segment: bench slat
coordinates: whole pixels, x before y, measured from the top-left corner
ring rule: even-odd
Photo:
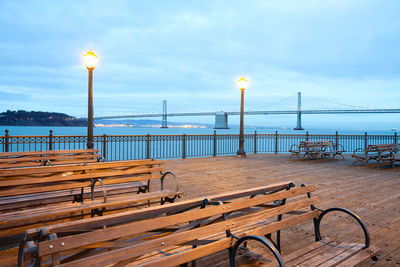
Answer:
[[[38,166],[42,166],[45,162],[49,165],[73,164],[93,162],[97,162],[103,158],[99,153],[99,150],[89,149],[81,149],[79,150],[63,150],[45,151],[23,152],[12,152],[0,153],[0,169],[18,169],[28,167]]]
[[[147,174],[159,172],[162,172],[163,168],[157,168],[134,167],[136,168],[122,170],[116,169],[109,169],[101,171],[94,171],[83,174],[75,173],[68,173],[58,174],[47,177],[22,177],[3,179],[0,178],[0,187],[27,185],[40,184],[46,183],[67,181],[87,179],[92,179],[116,176],[115,177],[127,175],[138,174]]]
[[[363,244],[353,243],[341,243],[340,245],[339,243],[339,248],[334,251],[337,253],[332,253],[328,255],[332,257],[327,257],[323,259],[322,264],[326,266],[334,266],[342,262],[361,251],[364,246]],[[340,248],[341,247],[346,247],[344,248]]]
[[[121,168],[126,167],[131,168],[137,166],[143,166],[147,165],[149,166],[160,165],[164,162],[155,160],[138,160],[140,161],[132,160],[124,161],[104,162],[87,164],[77,165],[67,165],[47,166],[44,168],[40,166],[36,167],[32,167],[13,169],[0,169],[0,177],[15,176],[29,175],[36,174],[43,174],[48,173],[81,171],[98,170],[112,168]]]
[[[17,164],[17,162],[24,162],[34,161],[39,162],[47,160],[53,160],[57,162],[58,160],[65,161],[63,160],[74,159],[95,159],[99,157],[101,155],[90,153],[84,153],[80,154],[60,155],[53,155],[55,156],[47,155],[39,157],[23,157],[5,158],[1,158],[0,156],[0,164],[2,167],[2,163],[16,162],[13,164]]]
[[[43,193],[39,193],[26,195],[20,195],[0,198],[0,211],[9,210],[26,207],[35,206],[46,204],[50,204],[62,202],[72,202],[75,196],[81,194],[81,188],[77,189],[53,191]],[[111,184],[106,185],[107,195],[108,196],[116,194],[137,192],[138,188],[144,185],[142,182],[123,182],[125,183]],[[103,191],[100,185],[94,188],[94,196],[99,197],[103,196]],[[91,191],[89,187],[85,187],[84,190],[84,198],[86,199],[91,196]]]
[[[338,242],[332,241],[331,241],[327,243],[323,242],[319,242],[313,243],[320,245],[315,248],[316,249],[310,249],[312,248],[308,246],[304,249],[307,251],[290,260],[285,257],[283,258],[287,266],[311,266],[312,264],[316,266],[318,263],[318,261],[323,260],[331,254],[335,253],[329,257],[329,258],[324,261],[326,261],[340,252],[338,249],[334,249],[334,246],[338,246]]]
[[[97,149],[75,149],[73,150],[58,150],[38,151],[34,151],[14,152],[1,152],[0,154],[0,158],[3,157],[11,157],[22,156],[39,155],[43,154],[43,153],[51,155],[54,154],[58,154],[63,153],[61,154],[68,153],[84,153],[86,152],[97,153],[101,151]]]
[[[73,189],[85,187],[89,187],[92,183],[90,181],[78,182],[71,182],[67,181],[63,183],[57,183],[49,185],[44,185],[40,187],[24,188],[18,188],[1,191],[0,189],[0,197],[21,195],[35,193],[54,191],[65,189]],[[136,176],[118,179],[113,179],[109,178],[102,181],[105,185],[122,183],[139,181],[156,179],[162,177],[159,175],[149,175],[147,176]]]
[[[371,247],[362,250],[358,253],[350,258],[349,258],[337,265],[337,267],[344,267],[353,266],[362,262],[363,262],[379,252],[381,250],[375,246],[369,246]]]
[[[167,197],[172,197],[178,195],[182,195],[182,192],[160,191],[155,191],[155,192],[143,194],[126,194],[109,197],[105,203],[100,199],[87,201],[83,203],[77,203],[63,204],[62,206],[48,207],[36,208],[32,214],[32,210],[27,210],[10,212],[5,215],[0,215],[0,229],[9,228],[24,225],[28,222],[29,224],[47,220],[48,219],[56,219],[58,215],[70,214],[80,212],[89,212],[93,209],[107,207],[120,206],[137,202],[164,198]]]
[[[310,267],[315,266],[343,266],[349,267],[359,263],[377,253],[378,249],[373,246],[367,249],[361,249],[365,244],[351,243],[341,243],[333,241],[329,241],[327,242],[317,242],[296,251],[283,257],[286,266]],[[267,266],[275,266],[273,263]]]

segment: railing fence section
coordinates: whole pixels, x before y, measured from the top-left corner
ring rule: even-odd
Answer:
[[[168,159],[217,156],[220,155],[235,155],[239,148],[239,134],[217,134],[214,130],[214,134],[204,135],[111,135],[105,135],[94,136],[95,148],[100,150],[104,158],[108,161],[135,159]],[[343,146],[346,152],[352,152],[358,148],[364,148],[371,144],[394,143],[399,142],[396,132],[392,135],[369,135],[366,133],[363,135],[341,135],[337,132],[333,135],[311,134],[280,134],[276,132],[273,134],[260,134],[255,131],[254,134],[244,134],[244,146],[245,152],[249,154],[264,153],[287,153],[293,144],[299,145],[300,141],[330,141]],[[87,136],[54,136],[52,129],[47,136],[11,136],[7,129],[4,136],[0,136],[0,152],[25,151],[59,150],[80,149],[86,148]]]

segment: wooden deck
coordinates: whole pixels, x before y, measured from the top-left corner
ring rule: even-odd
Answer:
[[[250,155],[246,158],[239,158],[234,156],[167,161],[166,169],[174,171],[178,176],[181,189],[185,194],[184,199],[192,198],[225,191],[241,189],[282,181],[293,180],[298,186],[302,183],[316,185],[318,190],[316,195],[320,197],[321,201],[320,208],[339,207],[347,208],[357,213],[367,225],[371,236],[371,242],[382,249],[378,256],[378,262],[369,261],[361,266],[400,266],[400,167],[380,169],[373,165],[369,167],[359,166],[351,166],[353,161],[348,155],[345,159],[303,161],[305,160],[289,160],[289,155],[281,154],[260,154],[258,155]],[[283,254],[287,254],[313,242],[313,228],[311,222],[282,232],[282,246]],[[346,219],[339,218],[333,227],[322,227],[321,231],[327,233],[328,237],[351,241],[362,240],[361,230],[354,224],[349,225]],[[228,259],[226,253],[222,255],[209,257],[199,262],[198,266],[210,265],[210,261],[215,265],[226,266]]]
[[[376,167],[351,166],[353,161],[349,155],[346,159],[324,160],[290,160],[288,154],[260,154],[258,155],[249,155],[245,158],[240,158],[233,156],[166,161],[165,168],[176,173],[181,189],[184,193],[183,200],[228,191],[242,189],[284,181],[293,180],[298,187],[301,183],[317,186],[317,194],[321,201],[319,208],[340,207],[347,208],[357,213],[367,225],[370,232],[372,244],[382,249],[378,256],[378,261],[370,261],[361,266],[400,266],[400,167],[380,169]],[[312,223],[307,223],[282,231],[282,245],[283,255],[290,253],[313,242],[314,238]],[[349,224],[345,218],[341,218],[332,224],[328,218],[326,226],[321,231],[327,233],[327,237],[348,241],[362,241],[361,231],[356,224]],[[228,266],[227,251],[199,260],[197,266]],[[0,266],[4,265],[5,258],[16,257],[16,255],[5,254],[0,251]]]

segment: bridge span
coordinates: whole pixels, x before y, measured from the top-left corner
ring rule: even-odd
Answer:
[[[338,114],[361,113],[400,113],[400,109],[365,109],[353,110],[349,109],[347,110],[301,110],[301,114]],[[167,117],[187,116],[185,117],[196,116],[214,116],[219,113],[224,113],[228,115],[240,115],[240,112],[227,112],[222,111],[218,112],[199,112],[167,113]],[[162,113],[153,113],[149,114],[141,114],[123,115],[107,116],[103,116],[95,117],[95,119],[111,119],[134,118],[143,118],[158,117],[162,117],[165,115]],[[247,115],[275,115],[292,114],[296,114],[299,112],[296,110],[288,110],[286,111],[245,111],[244,114]]]
[[[291,110],[286,110],[278,111],[274,110],[266,111],[245,111],[243,115],[272,115],[297,114],[297,124],[294,130],[303,130],[301,123],[301,114],[352,114],[356,113],[361,114],[395,113],[400,113],[400,109],[376,109],[378,108],[370,109],[328,109],[302,110],[301,105],[301,93],[298,92],[297,100],[298,98],[297,109]],[[167,104],[165,99],[163,102],[163,113],[142,114],[103,116],[96,117],[93,119],[116,119],[139,118],[147,118],[162,117],[162,128],[167,128],[167,117],[173,117],[184,116],[188,117],[195,116],[215,116],[215,129],[228,129],[228,116],[235,115],[240,115],[240,111],[234,111],[226,112],[222,111],[218,112],[193,112],[171,113],[167,113]]]
[[[226,112],[220,111],[222,112],[197,112],[175,113],[171,113],[163,114],[165,113],[143,114],[122,115],[112,116],[108,116],[96,117],[93,119],[116,119],[139,118],[152,118],[159,117],[163,118],[168,117],[180,117],[184,116],[188,117],[195,116],[215,116],[215,128],[228,128],[228,121],[227,117],[233,115],[240,115],[240,112],[236,111]],[[244,114],[247,115],[279,115],[290,114],[294,115],[313,114],[352,114],[356,113],[361,114],[369,114],[376,113],[374,114],[385,113],[400,113],[400,109],[353,109],[333,110],[297,110],[275,111],[245,111]],[[298,117],[297,128],[302,129],[301,122]]]

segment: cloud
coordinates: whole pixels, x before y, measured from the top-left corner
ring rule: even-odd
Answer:
[[[0,42],[0,106],[29,107],[36,110],[50,110],[78,114],[86,114],[87,72],[83,66],[81,56],[87,49],[93,49],[99,55],[100,61],[94,73],[95,110],[101,115],[114,112],[141,113],[161,110],[162,100],[167,99],[172,110],[187,111],[237,110],[239,103],[239,94],[234,81],[241,75],[249,76],[250,86],[246,93],[246,103],[249,108],[268,107],[269,104],[294,95],[293,103],[286,99],[280,108],[288,108],[296,105],[295,94],[302,90],[307,105],[306,95],[330,99],[337,103],[386,106],[396,106],[399,84],[400,54],[397,47],[400,42],[400,1],[318,1],[314,0],[298,1],[203,1],[199,2],[165,1],[135,2],[125,1],[40,1],[0,1],[0,28],[3,37]],[[1,88],[18,88],[15,94],[5,91]],[[311,105],[317,105],[316,101],[309,100]]]

